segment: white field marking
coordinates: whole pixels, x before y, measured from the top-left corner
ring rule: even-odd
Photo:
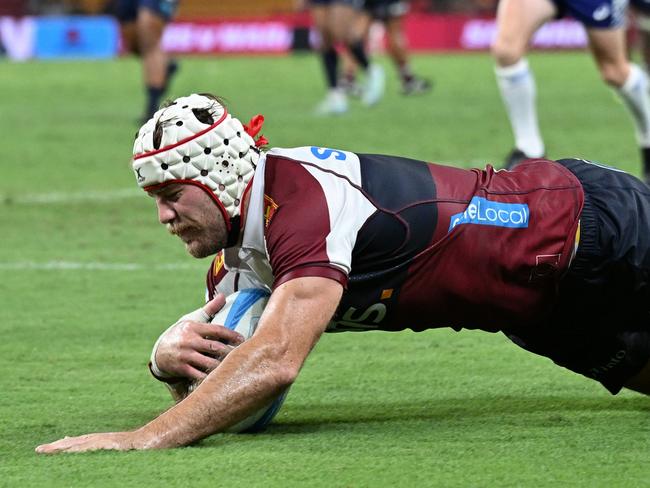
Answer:
[[[22,261],[16,262],[0,262],[0,270],[11,270],[15,271],[34,270],[43,271],[54,270],[58,271],[62,270],[99,271],[166,271],[189,270],[198,270],[205,269],[205,265],[190,262],[186,263],[151,264],[129,263],[89,262],[51,261],[44,262]]]
[[[0,204],[4,205],[11,204],[41,204],[64,203],[95,202],[107,202],[138,197],[142,197],[144,194],[143,190],[135,188],[101,191],[65,192],[41,193],[18,195],[0,194]]]

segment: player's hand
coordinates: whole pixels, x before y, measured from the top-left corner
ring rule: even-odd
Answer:
[[[41,454],[52,454],[66,452],[80,452],[98,450],[126,450],[140,448],[144,448],[136,446],[135,432],[115,432],[111,433],[97,433],[84,435],[76,437],[66,437],[54,442],[36,447],[35,452]]]
[[[154,354],[155,364],[160,372],[169,377],[181,377],[193,380],[199,380],[205,378],[209,372],[218,366],[223,358],[235,347],[244,341],[244,336],[221,325],[208,323],[212,318],[223,306],[225,302],[224,294],[218,294],[214,299],[207,303],[204,307],[184,316],[163,334],[159,340]]]

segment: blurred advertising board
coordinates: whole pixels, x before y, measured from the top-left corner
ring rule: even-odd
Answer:
[[[5,54],[11,59],[16,60],[25,60],[33,57],[34,52],[35,26],[34,18],[28,17],[16,18],[10,17],[0,17],[0,51]]]
[[[52,17],[24,17],[20,18],[0,17],[0,41],[2,49],[12,60],[24,60],[32,58],[43,59],[64,59],[77,58],[94,59],[115,57],[118,53],[119,39],[119,29],[113,18],[104,16],[87,17],[83,16],[56,16]]]
[[[71,16],[73,17],[44,17],[36,19],[34,51],[35,57],[41,59],[76,58],[110,58],[115,56],[118,51],[119,31],[118,27],[112,18],[103,16],[91,17]]]
[[[174,22],[167,27],[163,40],[165,50],[175,53],[207,54],[226,53],[285,53],[302,44],[298,38],[308,24],[288,17],[283,19],[270,20],[222,21],[208,21]],[[407,16],[404,22],[405,33],[412,51],[448,51],[487,50],[496,33],[496,23],[494,19],[484,19],[455,15],[412,14]],[[534,48],[545,49],[581,49],[587,46],[586,32],[580,23],[571,19],[564,19],[545,24],[535,35],[532,43]],[[380,41],[371,43],[383,47],[383,30],[380,26],[372,32],[379,32]],[[313,31],[308,37],[313,47],[316,36]]]
[[[290,51],[293,43],[294,31],[294,25],[289,21],[260,21],[227,21],[211,22],[207,21],[191,22],[173,22],[166,28],[163,38],[163,47],[167,52],[200,54],[217,53],[286,53]]]
[[[208,54],[213,53],[284,53],[299,44],[297,40],[301,25],[288,19],[272,21],[225,21],[175,22],[168,26],[163,39],[164,48],[170,52],[179,53]],[[411,14],[404,21],[405,33],[412,51],[446,51],[487,50],[496,33],[496,23],[494,19],[481,19],[455,15]],[[564,19],[548,23],[538,30],[532,42],[534,48],[545,49],[581,49],[587,46],[586,32],[581,24],[571,19]],[[383,30],[380,30],[380,46],[383,42]],[[313,40],[318,37],[312,34],[308,37]]]
[[[313,47],[318,36],[310,28],[310,19],[304,16],[285,15],[271,18],[227,20],[174,21],[167,26],[163,38],[163,46],[166,51],[178,54],[284,54],[296,49]],[[116,56],[120,52],[119,29],[114,19],[105,16],[73,17],[26,17],[20,18],[0,17],[0,53],[5,52],[11,59],[104,58]],[[452,15],[412,13],[406,17],[404,23],[405,31],[411,50],[423,52],[488,50],[496,31],[495,19]],[[544,49],[581,49],[587,46],[587,37],[582,25],[573,20],[565,19],[546,24],[535,34],[532,47]],[[372,46],[381,49],[384,41],[383,27],[378,24],[373,30]]]
[[[532,48],[543,49],[581,49],[587,47],[587,35],[583,25],[572,19],[562,19],[543,25],[535,34],[532,40]],[[456,48],[464,50],[482,50],[489,49],[490,45],[496,34],[496,23],[494,19],[463,19],[459,23]],[[413,32],[422,32],[422,28],[411,26]],[[425,39],[423,46],[428,45]]]

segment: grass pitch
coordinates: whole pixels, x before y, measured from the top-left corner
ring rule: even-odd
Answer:
[[[201,304],[206,261],[194,261],[156,221],[154,203],[137,190],[127,162],[142,105],[139,65],[131,59],[113,62],[2,64],[0,134],[3,157],[0,185],[1,252],[0,257],[0,372],[0,486],[22,487],[203,486],[462,486],[648,486],[650,439],[650,399],[626,391],[614,398],[598,385],[519,349],[502,336],[476,332],[373,333],[328,335],[318,344],[272,427],[259,435],[216,435],[192,447],[167,451],[36,456],[34,446],[68,435],[137,428],[171,404],[165,389],[150,377],[145,366],[155,337],[179,316]],[[318,119],[311,114],[323,91],[320,67],[314,57],[186,59],[170,95],[207,90],[227,97],[232,111],[243,119],[260,112],[268,118],[263,132],[275,146],[318,145],[368,152],[391,153],[468,167],[500,162],[513,143],[497,92],[488,55],[422,56],[413,59],[418,72],[436,80],[434,92],[415,98],[400,97],[392,66],[382,59],[388,73],[387,97],[371,110],[354,103],[348,116]],[[638,174],[640,168],[630,117],[600,81],[587,53],[531,55],[538,82],[540,119],[550,158],[576,156],[598,160]]]

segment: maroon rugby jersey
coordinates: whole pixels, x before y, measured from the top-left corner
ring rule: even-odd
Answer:
[[[235,287],[255,286],[275,287],[295,277],[322,276],[339,281],[346,289],[329,330],[422,330],[435,327],[472,328],[494,331],[539,322],[555,301],[558,282],[570,263],[584,194],[578,180],[560,164],[544,160],[519,166],[513,172],[491,168],[466,170],[392,156],[359,154],[325,148],[305,147],[292,149],[274,149],[261,159],[254,179],[242,248],[225,250],[225,261]],[[208,275],[209,297],[226,273],[216,260]],[[236,284],[240,274],[246,277],[245,283]]]

